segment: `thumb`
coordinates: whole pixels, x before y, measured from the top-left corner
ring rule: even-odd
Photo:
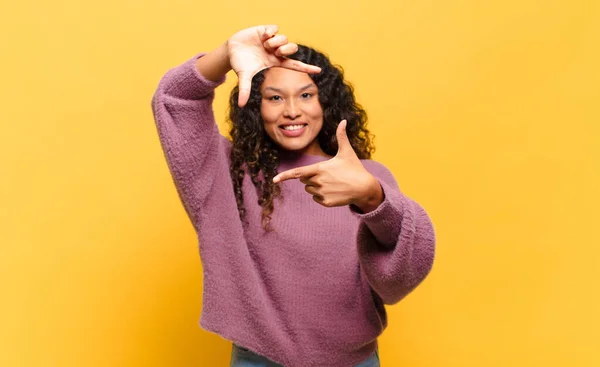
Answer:
[[[241,108],[245,106],[249,98],[251,89],[251,85],[252,77],[249,73],[245,72],[240,72],[238,75],[239,82],[239,86],[238,105]]]
[[[336,156],[342,156],[355,155],[354,151],[352,147],[346,132],[347,120],[343,119],[339,124],[336,131],[336,135],[338,144],[338,151]]]

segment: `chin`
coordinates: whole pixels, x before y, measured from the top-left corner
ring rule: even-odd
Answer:
[[[301,142],[293,143],[287,143],[277,142],[277,146],[282,149],[290,151],[300,151],[304,150],[308,147],[308,143],[299,143]]]

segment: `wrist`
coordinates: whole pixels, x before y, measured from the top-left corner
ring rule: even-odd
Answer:
[[[199,73],[207,79],[215,82],[221,80],[231,69],[229,58],[229,53],[226,42],[210,52],[201,57],[196,60],[196,67]]]
[[[357,207],[364,213],[368,213],[376,210],[379,206],[383,202],[384,198],[383,190],[379,182],[376,178],[371,175],[367,188],[361,197],[357,198],[353,204],[353,205]]]
[[[228,71],[232,69],[230,61],[229,42],[229,40],[226,40],[225,42],[220,45],[217,49],[219,56],[220,54],[220,58],[222,61],[222,63]]]
[[[230,57],[229,48],[229,39],[227,39],[224,43],[220,45],[220,47],[223,51],[224,54],[226,57],[228,61]]]

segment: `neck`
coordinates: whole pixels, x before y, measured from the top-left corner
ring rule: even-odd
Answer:
[[[283,170],[289,169],[291,168],[304,166],[324,161],[328,159],[332,158],[323,152],[319,152],[309,151],[305,149],[296,151],[284,150],[283,149],[279,151],[279,161],[280,169]]]
[[[280,156],[283,159],[294,159],[305,155],[312,156],[319,156],[323,157],[332,158],[332,157],[325,153],[316,139],[313,142],[304,148],[299,150],[294,150],[294,151],[282,149],[279,150]]]
[[[284,150],[283,149],[279,151],[279,155],[280,159],[285,160],[293,160],[306,156],[320,157],[331,158],[331,157],[322,151],[316,151],[318,152],[306,150],[298,150],[296,151]]]

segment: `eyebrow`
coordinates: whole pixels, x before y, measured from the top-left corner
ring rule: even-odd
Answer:
[[[267,86],[269,87],[265,87],[264,91],[271,90],[279,93],[283,93],[284,92],[280,89],[273,87]],[[298,89],[298,91],[302,91],[307,89],[311,87],[315,87],[317,86],[313,83],[310,83]]]

